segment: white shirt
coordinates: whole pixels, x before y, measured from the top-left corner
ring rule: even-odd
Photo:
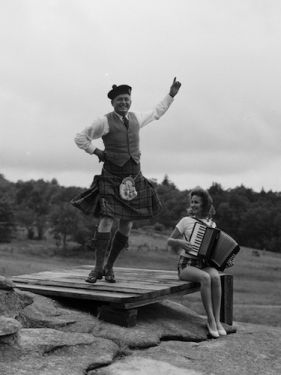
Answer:
[[[106,116],[104,115],[93,122],[91,126],[87,127],[75,136],[75,142],[79,148],[83,149],[83,150],[92,155],[96,148],[92,142],[92,140],[98,139],[105,135],[109,132],[109,126],[108,121]],[[157,104],[155,108],[149,111],[145,112],[134,112],[135,115],[141,128],[145,126],[151,122],[158,119],[163,116],[170,106],[174,99],[170,95],[166,95],[164,99],[159,103]]]

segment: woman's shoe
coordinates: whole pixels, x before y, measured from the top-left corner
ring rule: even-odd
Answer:
[[[226,330],[224,328],[220,323],[218,328],[217,326],[217,330],[220,336],[226,336],[227,334]]]
[[[215,330],[211,329],[208,323],[206,325],[209,333],[211,337],[216,338],[220,337],[219,336],[219,334],[217,330]]]
[[[220,336],[226,336],[227,334],[228,333],[224,330],[226,329],[218,329],[218,332]]]

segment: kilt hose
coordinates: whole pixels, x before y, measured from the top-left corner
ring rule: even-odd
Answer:
[[[91,187],[71,201],[72,204],[86,214],[91,214],[98,218],[103,217],[109,217],[122,219],[132,221],[151,218],[159,213],[161,208],[161,203],[153,186],[142,174],[140,168],[140,164],[135,163],[131,158],[124,166],[119,167],[107,161],[104,164],[101,175],[95,175]],[[122,199],[119,193],[119,187],[123,179],[130,176],[135,180],[135,187],[138,195],[130,201]]]

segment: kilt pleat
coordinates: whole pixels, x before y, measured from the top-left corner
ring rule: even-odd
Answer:
[[[130,161],[119,170],[111,164],[105,162],[101,175],[95,175],[91,187],[70,202],[86,214],[92,214],[96,217],[113,217],[131,221],[146,219],[150,218],[158,214],[161,208],[161,203],[153,186],[142,174],[140,170],[140,166]],[[128,201],[121,198],[119,192],[119,187],[122,179],[129,176],[129,175],[135,179],[135,185],[138,195],[133,199]]]

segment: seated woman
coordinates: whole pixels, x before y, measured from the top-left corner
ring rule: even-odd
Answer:
[[[177,224],[174,230],[168,240],[168,244],[172,246],[179,246],[181,249],[178,265],[178,272],[180,280],[196,282],[201,284],[201,297],[207,316],[207,328],[211,336],[215,338],[226,335],[226,332],[220,321],[221,293],[221,284],[219,272],[214,268],[205,263],[203,259],[190,254],[192,247],[189,240],[195,221],[202,221],[207,225],[213,227],[217,225],[212,221],[212,217],[215,212],[212,199],[208,192],[198,186],[190,192],[190,206],[188,210],[189,215],[181,219]]]

